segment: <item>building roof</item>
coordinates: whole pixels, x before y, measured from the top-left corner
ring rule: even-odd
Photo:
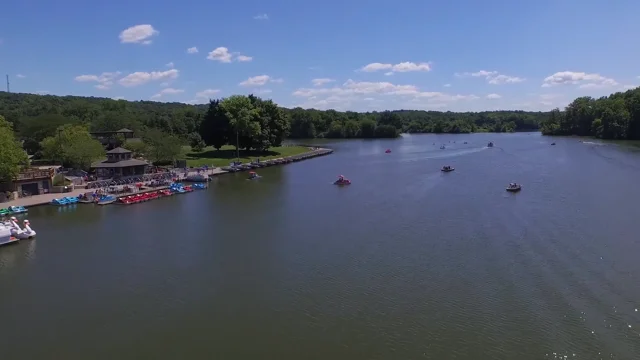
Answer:
[[[106,154],[119,154],[132,153],[132,151],[125,149],[121,147],[118,147],[106,152],[108,153]]]
[[[119,133],[133,133],[133,131],[129,129],[123,128],[117,131]]]
[[[138,166],[145,166],[150,164],[146,161],[135,159],[130,159],[128,160],[124,160],[116,162],[109,162],[105,160],[98,162],[92,164],[91,168],[118,168]]]

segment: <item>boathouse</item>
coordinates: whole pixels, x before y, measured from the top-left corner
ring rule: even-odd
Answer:
[[[132,152],[126,149],[118,147],[107,152],[107,159],[103,161],[92,164],[91,168],[95,169],[96,175],[99,179],[110,178],[115,178],[133,176],[144,175],[145,169],[149,164],[145,161],[132,158]]]

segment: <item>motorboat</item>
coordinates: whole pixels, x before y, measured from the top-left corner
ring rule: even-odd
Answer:
[[[552,143],[550,144],[552,145],[556,145],[556,143],[554,142]]]
[[[521,190],[521,185],[516,183],[510,183],[506,189],[506,191],[513,192],[517,192]]]
[[[456,169],[450,166],[443,166],[441,170],[443,172],[450,172],[455,170]]]
[[[115,196],[111,195],[102,195],[97,199],[96,204],[99,205],[106,205],[111,204],[117,201],[117,199]]]
[[[391,153],[391,149],[386,149],[385,153],[388,153],[386,154]]]
[[[465,144],[467,144],[466,140],[464,143]]]
[[[249,175],[248,180],[252,180],[261,178],[261,176],[256,173],[257,172],[252,171],[248,173],[250,174]]]
[[[489,142],[487,146],[488,147],[493,147],[494,146],[493,142]]]
[[[193,189],[202,190],[207,188],[207,185],[203,183],[196,183],[192,185],[192,187]]]
[[[336,181],[335,180],[334,185],[350,185],[351,183],[352,182],[348,179],[347,179],[342,175],[340,175]]]
[[[182,188],[186,191],[184,192],[192,192],[195,190],[190,186],[185,186]]]
[[[445,146],[443,145],[441,145],[440,149],[445,149]]]
[[[18,242],[20,240],[16,238],[17,237],[12,236],[11,229],[10,227],[2,223],[0,223],[0,246]]]
[[[29,220],[24,219],[23,224],[25,228],[21,229],[15,217],[11,217],[9,221],[4,225],[10,228],[11,236],[12,236],[18,239],[30,239],[35,237],[36,233],[30,226]]]

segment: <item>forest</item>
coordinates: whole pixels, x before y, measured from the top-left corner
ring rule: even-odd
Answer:
[[[130,101],[91,97],[41,95],[0,92],[0,114],[12,124],[20,139],[29,140],[35,132],[46,132],[35,139],[39,142],[62,124],[84,124],[92,131],[113,131],[128,127],[139,135],[151,127],[187,140],[192,133],[199,133],[202,122],[210,104],[194,105],[145,101]],[[348,111],[322,110],[296,108],[292,109],[281,108],[286,120],[290,124],[287,136],[295,139],[324,137],[337,138],[396,137],[400,132],[423,133],[454,133],[532,131],[537,130],[541,121],[547,117],[549,113],[539,112],[509,111],[466,113],[405,110],[361,113]],[[392,131],[391,126],[395,127],[397,131]],[[43,129],[43,123],[49,124]]]
[[[640,87],[624,92],[619,92],[596,99],[589,97],[579,97],[569,104],[563,111],[555,109],[550,112],[548,117],[540,123],[541,132],[546,135],[568,135],[591,136],[604,139],[623,140],[640,140]]]
[[[286,138],[300,139],[323,138],[396,138],[401,132],[418,133],[454,133],[536,131],[541,123],[549,124],[549,112],[502,111],[467,113],[404,110],[360,113],[349,111],[321,110],[297,108],[291,109],[282,108],[272,101],[253,96],[234,95],[227,98],[211,100],[206,104],[194,105],[145,101],[130,101],[91,97],[40,95],[0,92],[0,129],[5,147],[0,155],[0,163],[11,164],[0,170],[0,177],[6,179],[14,176],[20,164],[24,163],[23,152],[32,155],[32,160],[57,160],[68,166],[88,168],[91,162],[104,157],[104,149],[99,142],[91,137],[90,132],[116,131],[125,128],[134,131],[137,141],[133,142],[113,138],[114,143],[128,148],[138,155],[149,159],[155,163],[170,163],[184,155],[182,146],[189,145],[193,151],[202,151],[207,145],[219,149],[226,145],[259,152],[280,146]]]

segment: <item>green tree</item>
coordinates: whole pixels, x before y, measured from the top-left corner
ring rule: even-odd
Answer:
[[[198,132],[193,132],[188,136],[190,146],[192,150],[196,152],[202,152],[206,145]]]
[[[134,157],[146,157],[147,154],[149,150],[149,146],[143,141],[139,140],[135,141],[128,140],[130,141],[126,141],[123,145],[124,148],[129,150],[132,151]]]
[[[254,106],[251,101],[247,96],[238,95],[234,95],[221,101],[220,105],[225,112],[225,114],[229,121],[234,139],[230,141],[238,150],[241,148],[246,149],[250,149],[261,132],[261,124],[255,121],[259,115],[259,111]]]
[[[21,165],[27,164],[27,155],[15,138],[12,125],[1,116],[0,117],[0,181],[9,181],[18,175]]]
[[[88,169],[93,161],[99,160],[105,156],[105,151],[101,143],[91,137],[86,127],[79,125],[63,125],[57,129],[57,135],[51,136],[44,139],[41,144],[43,156],[48,159],[61,161],[64,165],[75,167],[81,169]]]
[[[374,120],[365,120],[360,123],[360,135],[365,138],[374,138],[375,134],[376,124]]]
[[[206,113],[203,118],[198,131],[205,144],[210,145],[219,150],[223,146],[229,143],[229,136],[231,132],[231,126],[229,122],[229,119],[220,104],[220,100],[210,100]]]
[[[154,164],[168,164],[172,163],[182,155],[182,143],[179,138],[173,135],[169,134],[157,129],[150,129],[145,134],[143,138],[148,146],[148,157]]]

